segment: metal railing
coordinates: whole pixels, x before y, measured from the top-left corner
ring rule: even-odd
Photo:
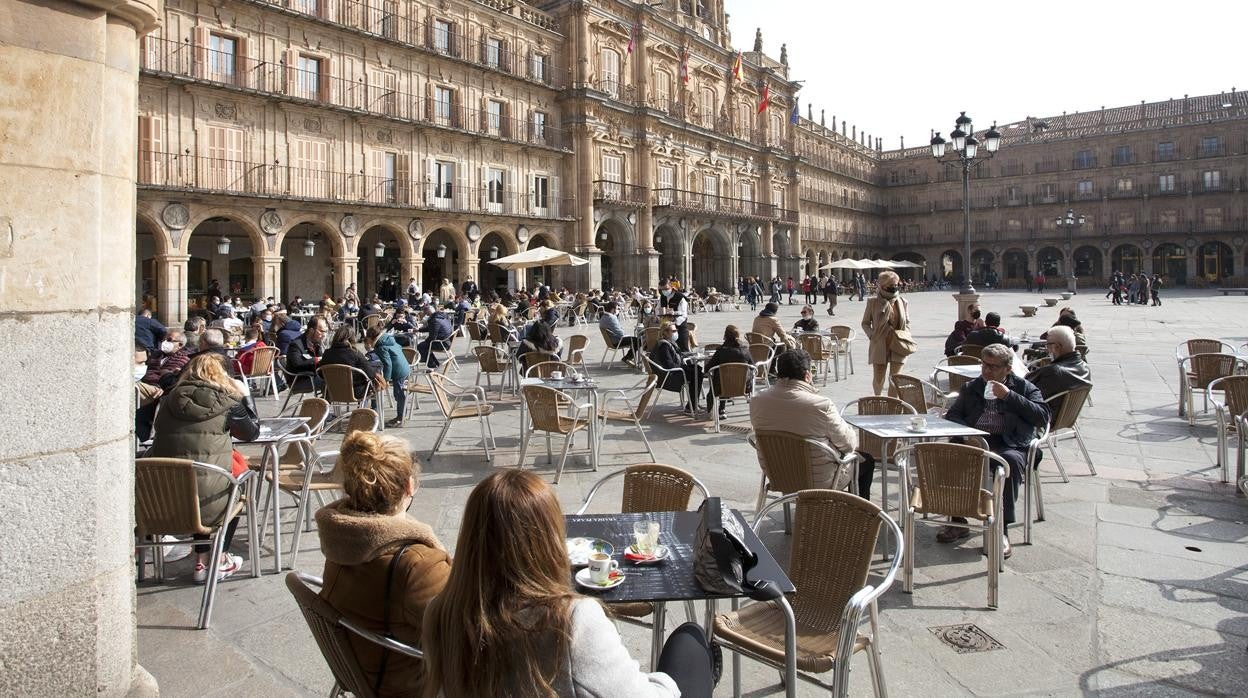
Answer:
[[[555,219],[562,218],[565,203],[557,199],[513,191],[503,186],[469,187],[454,183],[440,185],[417,176],[383,177],[313,168],[296,167],[279,163],[258,163],[175,153],[138,151],[138,184],[145,187],[351,203]]]
[[[606,180],[593,180],[593,194],[595,202],[615,203],[642,206],[646,204],[647,200],[645,187]]]
[[[1071,169],[1075,170],[1096,168],[1098,165],[1098,158],[1094,155],[1089,156],[1072,158],[1071,163]]]
[[[1227,148],[1225,143],[1217,143],[1219,144],[1207,146],[1202,144],[1197,150],[1195,157],[1198,158],[1219,157],[1227,155]]]
[[[652,204],[656,207],[670,206],[674,208],[776,220],[779,216],[779,209],[774,205],[750,200],[731,198],[713,194],[696,192],[672,188],[652,189]]]

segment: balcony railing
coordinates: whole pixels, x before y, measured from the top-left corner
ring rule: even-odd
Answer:
[[[1075,170],[1096,168],[1098,165],[1098,158],[1095,156],[1088,156],[1086,157],[1076,157],[1071,160],[1071,169]]]
[[[594,180],[593,184],[594,198],[595,202],[600,202],[640,206],[644,206],[647,200],[645,187],[606,180]]]
[[[1243,191],[1245,182],[1244,178],[1221,177],[1217,182],[1207,182],[1202,179],[1197,182],[1193,189],[1193,193],[1199,194],[1210,193],[1223,193],[1239,191]]]
[[[500,186],[470,187],[454,183],[441,185],[411,177],[382,177],[285,165],[213,158],[186,154],[138,151],[139,186],[155,188],[335,202],[556,219],[561,218],[564,205],[561,201],[509,190]]]
[[[652,190],[652,202],[655,207],[669,206],[675,208],[707,212],[713,214],[753,217],[773,220],[779,218],[781,209],[772,204],[764,204],[760,202],[671,188],[663,188]]]
[[[1196,158],[1221,157],[1227,155],[1227,148],[1225,143],[1220,143],[1215,145],[1202,145],[1197,149]]]
[[[1182,159],[1182,150],[1176,147],[1167,151],[1161,150],[1156,150],[1154,153],[1153,162],[1167,162]]]
[[[563,148],[570,144],[564,130],[532,119],[516,119],[504,114],[510,103],[505,103],[504,112],[467,108],[453,97],[451,102],[400,91],[391,86],[366,83],[363,79],[354,81],[279,63],[259,62],[232,54],[195,47],[190,44],[148,37],[141,62],[144,70],[181,76],[234,88],[250,90],[277,97],[299,99],[403,121],[420,122],[526,144]]]
[[[1136,164],[1137,160],[1136,156],[1134,152],[1122,153],[1115,152],[1112,157],[1112,164],[1115,166],[1123,166]]]

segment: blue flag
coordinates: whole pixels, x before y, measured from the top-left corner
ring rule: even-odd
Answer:
[[[790,116],[790,123],[794,125],[798,125],[800,116],[798,99],[795,96],[792,109]]]

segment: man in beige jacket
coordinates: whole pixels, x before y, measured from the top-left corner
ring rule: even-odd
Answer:
[[[831,399],[820,394],[812,384],[811,356],[801,348],[778,354],[776,361],[776,370],[779,378],[772,387],[754,396],[749,404],[752,427],[756,431],[782,431],[825,442],[843,455],[853,451],[858,447],[857,430],[843,420]],[[831,460],[821,451],[812,451],[813,481],[817,488],[843,489],[848,483],[848,472],[843,472],[839,464]],[[859,453],[862,458],[858,467],[858,489],[860,497],[867,498],[873,478],[874,460],[871,454]]]

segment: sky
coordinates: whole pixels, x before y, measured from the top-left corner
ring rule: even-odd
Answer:
[[[926,144],[933,130],[949,133],[960,111],[966,111],[978,129],[1031,116],[1043,117],[1174,98],[1248,89],[1248,70],[1236,32],[1248,19],[1248,4],[1240,0],[1189,0],[1179,4],[1145,0],[1049,0],[1038,2],[975,3],[964,36],[948,18],[955,3],[908,0],[841,1],[827,0],[725,0],[734,48],[751,51],[757,26],[762,28],[764,53],[778,59],[782,43],[787,43],[791,79],[805,81],[799,96],[803,118],[812,104],[816,122],[823,108],[829,128],[834,115],[883,140],[884,150],[898,149],[902,135],[908,147]]]

